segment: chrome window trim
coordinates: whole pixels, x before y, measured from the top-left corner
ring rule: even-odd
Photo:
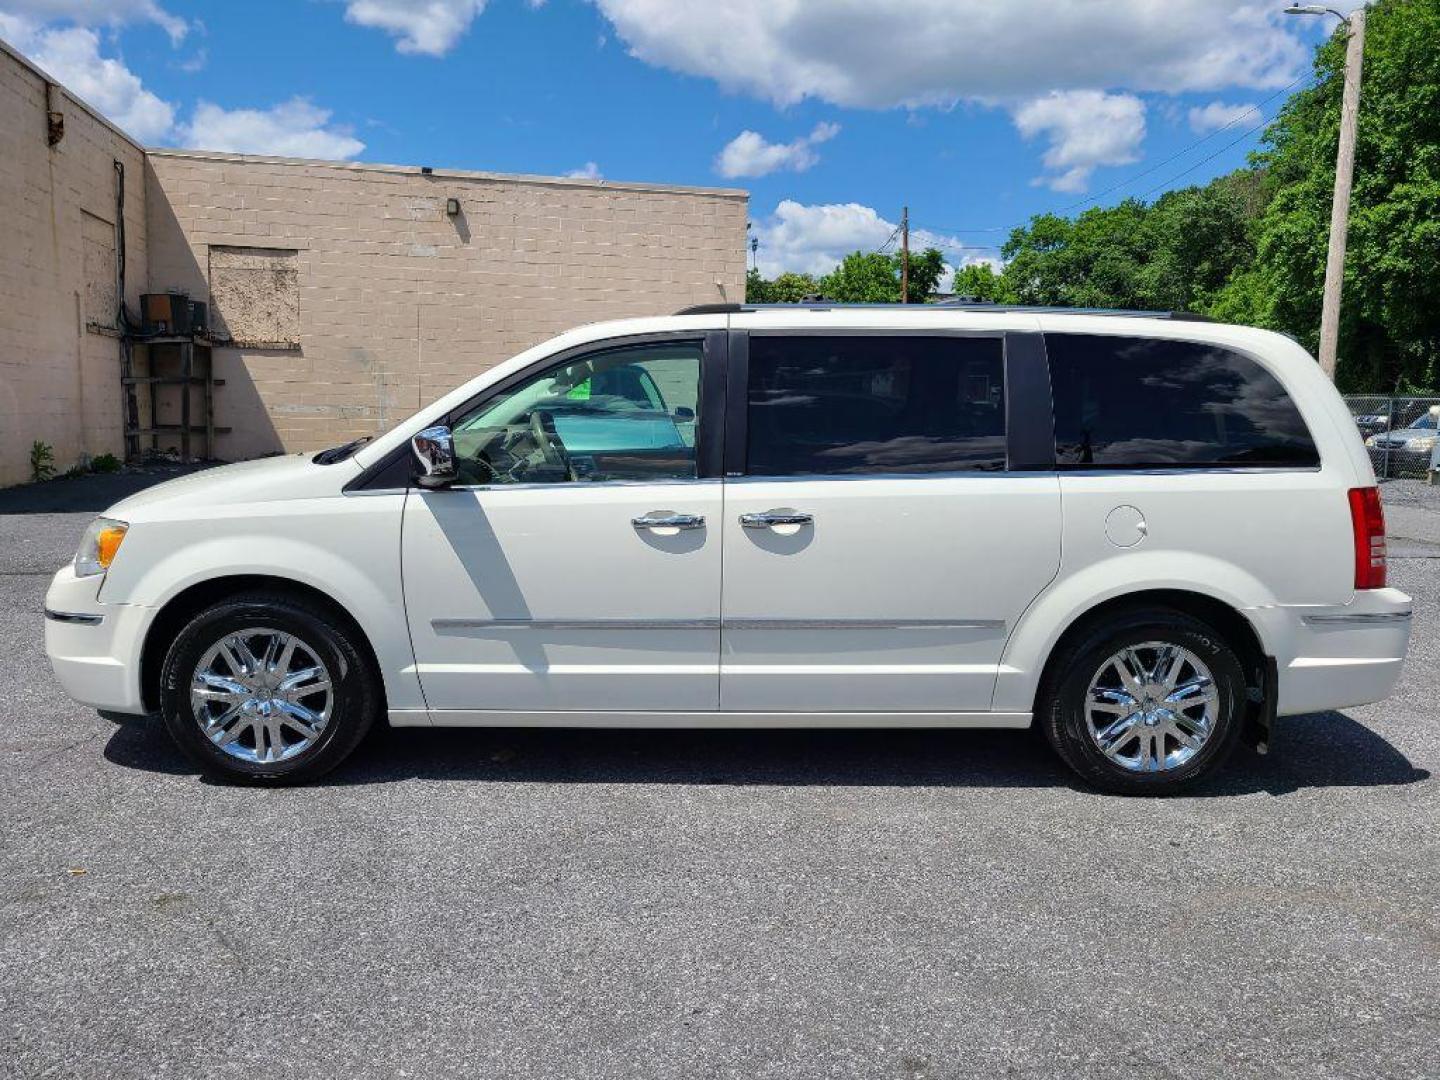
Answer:
[[[1167,476],[1209,474],[1320,473],[1324,465],[1303,466],[1299,465],[1243,466],[1209,465],[1187,465],[1170,468],[1152,466],[1138,467],[1118,466],[1111,468],[1087,466],[1068,467],[1058,464],[1053,471],[1062,476],[1087,476],[1144,475]]]
[[[1013,479],[1018,478],[1053,477],[1057,474],[1051,469],[1005,471],[995,470],[963,470],[942,472],[823,474],[809,474],[778,476],[750,475],[724,477],[726,484],[791,483],[889,481],[904,480],[923,481],[970,479],[974,478]]]
[[[659,478],[647,480],[570,481],[477,485],[451,485],[436,492],[438,494],[447,491],[468,491],[472,492],[489,491],[501,492],[508,491],[548,489],[553,490],[586,490],[590,489],[668,486],[694,486],[721,483],[720,477],[701,477],[697,478]]]
[[[104,616],[100,614],[68,612],[57,611],[46,607],[43,612],[46,619],[62,623],[95,626],[103,623]]]

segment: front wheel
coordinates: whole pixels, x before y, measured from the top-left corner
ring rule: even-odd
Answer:
[[[1051,745],[1074,771],[1096,787],[1123,794],[1170,794],[1185,788],[1217,769],[1234,749],[1243,727],[1246,686],[1244,672],[1236,653],[1211,626],[1178,611],[1148,609],[1128,613],[1112,623],[1098,625],[1065,645],[1053,661],[1040,693],[1037,717]]]
[[[179,747],[210,775],[244,784],[285,784],[314,779],[338,765],[361,741],[380,709],[378,681],[354,631],[322,607],[299,598],[276,594],[247,594],[226,599],[197,614],[182,630],[169,650],[161,674],[161,711],[166,728]]]

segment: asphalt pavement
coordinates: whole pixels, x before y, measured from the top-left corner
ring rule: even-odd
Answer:
[[[1001,732],[380,732],[322,786],[280,791],[236,789],[203,782],[150,719],[116,725],[62,696],[43,657],[41,607],[47,581],[109,493],[78,486],[58,502],[0,496],[0,1077],[690,1078],[1213,1077],[1416,1077],[1440,1075],[1440,623],[1440,490],[1400,481],[1385,488],[1392,527],[1392,582],[1416,596],[1416,640],[1398,693],[1383,705],[1281,720],[1271,756],[1241,751],[1222,778],[1192,796],[1159,801],[1106,797],[1078,787],[1036,736]]]

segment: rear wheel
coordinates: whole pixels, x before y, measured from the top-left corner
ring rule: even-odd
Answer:
[[[1215,771],[1231,753],[1241,734],[1246,689],[1243,668],[1233,648],[1210,626],[1179,611],[1157,608],[1134,611],[1075,636],[1055,657],[1039,696],[1038,720],[1049,741],[1065,762],[1088,782],[1103,789],[1126,794],[1169,794],[1183,789]]]
[[[161,712],[168,731],[182,750],[210,775],[238,782],[262,784],[294,783],[312,779],[337,766],[360,742],[381,708],[378,680],[353,631],[318,604],[279,594],[248,594],[227,599],[197,614],[176,637],[161,672]]]

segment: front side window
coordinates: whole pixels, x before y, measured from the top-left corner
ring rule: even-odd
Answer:
[[[1255,360],[1214,344],[1101,335],[1045,334],[1055,415],[1056,460],[1060,468],[1136,469],[1268,466],[1304,467],[1318,465],[1318,454],[1302,416],[1278,380]]]
[[[902,474],[1005,469],[1006,458],[1003,344],[1000,339],[953,336],[751,336],[749,366],[747,473],[759,476]]]
[[[692,479],[697,475],[695,448],[702,346],[698,341],[618,347],[564,362],[475,407],[452,424],[461,483],[475,485]]]

